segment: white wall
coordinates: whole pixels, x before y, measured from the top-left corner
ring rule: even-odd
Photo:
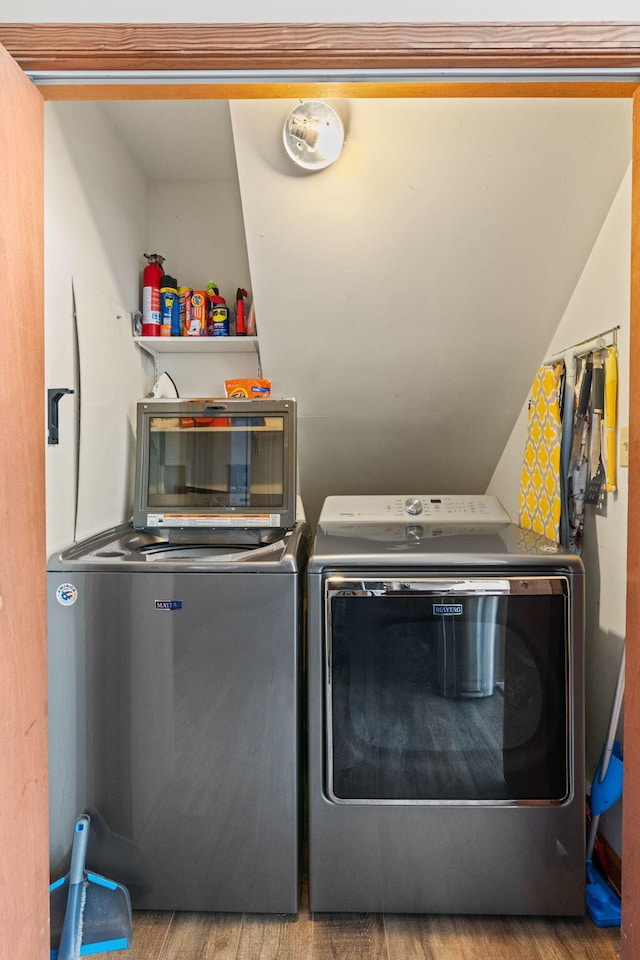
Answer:
[[[290,103],[278,101],[233,101],[231,110],[264,373],[273,380],[275,394],[298,398],[302,499],[313,523],[326,495],[352,493],[472,493],[486,489],[529,385],[531,364],[545,349],[564,312],[630,158],[630,108],[627,102],[584,100],[358,100],[334,102],[348,129],[343,154],[332,167],[312,175],[301,174],[284,154],[280,135]]]
[[[226,182],[156,182],[150,184],[148,242],[155,245],[166,258],[164,269],[178,279],[177,284],[203,290],[210,281],[216,282],[227,303],[234,304],[237,287],[251,287],[250,276],[237,176]]]
[[[183,131],[179,150],[166,151],[175,176],[209,173],[211,181],[156,181],[151,177],[171,172],[157,155],[168,128],[180,133],[178,121],[171,126],[169,112],[184,123],[190,112],[184,104],[122,104],[124,114],[135,113],[134,119],[118,118],[117,105],[94,103],[49,103],[45,109],[46,225],[46,387],[69,387],[76,392],[60,400],[60,443],[47,447],[47,553],[129,518],[131,510],[136,399],[143,397],[153,383],[153,364],[131,341],[131,314],[139,308],[143,252],[160,252],[166,259],[165,267],[182,284],[199,288],[214,279],[231,304],[238,287],[251,288],[229,115],[228,104],[201,105],[197,116]],[[159,366],[173,376],[181,396],[222,396],[225,378],[257,375],[256,353],[230,356],[161,356]],[[206,161],[178,163],[183,150],[207,151]],[[77,329],[74,320],[72,281],[76,288]],[[78,443],[78,421],[85,429],[85,441]],[[155,129],[144,128],[144,122],[156,121]],[[76,334],[80,341],[80,370]]]
[[[72,278],[93,286],[102,300],[138,309],[141,254],[145,239],[147,188],[146,181],[117,137],[109,120],[95,104],[47,104],[45,110],[45,275],[46,387],[68,387],[76,391],[73,396],[64,396],[60,403],[60,444],[47,446],[46,470],[47,494],[47,549],[49,553],[73,541],[75,524],[77,425],[80,398],[72,296]]]
[[[625,631],[628,470],[618,468],[618,493],[608,494],[602,510],[587,506],[583,555],[586,571],[586,725],[587,731],[586,750],[587,776],[592,777],[606,733]],[[618,324],[619,378],[618,424],[628,424],[629,394],[629,326],[631,173],[629,168],[623,180],[562,320],[547,349],[531,365],[532,381],[537,362]],[[487,490],[498,496],[513,516],[517,518],[519,481],[526,436],[526,401]]]
[[[532,359],[542,354],[565,309],[629,160],[631,108],[625,100],[359,101],[337,102],[347,124],[347,141],[340,161],[319,175],[301,175],[283,154],[281,132],[287,101],[234,102],[232,106],[245,224],[243,231],[238,184],[225,151],[223,179],[206,182],[148,182],[111,127],[117,105],[75,104],[49,104],[47,177],[48,386],[75,386],[69,277],[98,282],[104,298],[137,309],[143,250],[161,252],[180,283],[201,284],[215,278],[228,298],[240,284],[255,292],[264,375],[273,380],[274,394],[298,397],[300,408],[300,454],[303,500],[313,522],[325,496],[334,493],[417,491],[478,492],[488,484],[530,383]],[[73,539],[75,397],[61,400],[61,445],[48,451],[51,550]],[[224,377],[256,375],[255,358],[244,354],[229,361],[161,358],[183,396],[222,394]],[[207,103],[191,104],[193,137],[182,133],[173,160],[212,123]],[[126,104],[128,131],[137,129],[138,107],[149,120],[150,104]],[[187,110],[179,103],[158,105],[169,130],[172,106],[183,121]],[[223,120],[219,115],[214,123],[222,145]]]
[[[475,22],[577,21],[637,21],[637,3],[633,0],[612,0],[608,3],[598,0],[522,0],[516,5],[510,0],[432,0],[426,3],[421,0],[400,0],[391,6],[387,0],[352,0],[347,4],[340,0],[308,0],[303,6],[295,0],[276,0],[267,5],[261,0],[241,0],[232,5],[220,0],[184,0],[178,7],[169,0],[156,0],[150,12],[149,4],[134,0],[113,0],[107,5],[88,5],[85,0],[58,0],[54,5],[48,0],[24,0],[18,6],[3,0],[0,11],[0,18],[7,22],[164,22],[199,23],[251,22],[262,23],[285,22]]]
[[[177,279],[179,285],[205,290],[208,282],[215,282],[228,305],[233,308],[238,287],[246,289],[250,298],[252,288],[242,214],[241,201],[234,161],[232,174],[225,180],[186,182],[151,182],[149,188],[149,209],[147,244],[167,258],[163,268]],[[159,356],[160,368],[170,374],[181,397],[224,396],[224,380],[237,377],[255,377],[258,371],[258,359],[256,353],[210,354],[202,356],[195,355],[163,354]],[[209,155],[212,176],[216,168],[216,151]],[[197,140],[198,125],[191,135]]]

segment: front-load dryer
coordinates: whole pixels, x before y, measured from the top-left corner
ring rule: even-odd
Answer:
[[[309,834],[310,908],[314,911],[575,915],[584,913],[585,871],[583,738],[583,568],[581,560],[558,545],[514,525],[495,498],[458,496],[328,497],[321,513],[308,571]]]

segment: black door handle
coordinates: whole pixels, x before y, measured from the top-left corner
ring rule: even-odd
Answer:
[[[58,425],[59,427],[58,405],[61,398],[66,394],[73,394],[74,390],[67,388],[49,388],[47,392],[48,412],[48,444],[58,444],[59,440]]]

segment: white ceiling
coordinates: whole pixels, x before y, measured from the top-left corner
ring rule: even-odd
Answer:
[[[104,101],[103,107],[148,179],[154,182],[166,182],[237,181],[237,173],[228,101]]]
[[[403,22],[423,21],[425,14],[425,5],[414,0],[396,0],[392,6],[385,0],[324,0],[279,0],[274,4],[265,4],[263,0],[241,0],[232,5],[222,0],[183,0],[178,6],[169,0],[156,0],[153,7],[152,22],[160,23],[194,23],[235,23],[239,22],[278,23]],[[637,19],[637,0],[522,0],[516,5],[510,0],[431,0],[427,8],[430,22],[476,22],[613,21],[633,21]],[[55,4],[48,0],[22,0],[19,4],[6,2],[2,15],[6,22],[148,23],[150,18],[148,6],[139,0],[113,0],[106,6],[88,4],[85,0],[58,0]]]

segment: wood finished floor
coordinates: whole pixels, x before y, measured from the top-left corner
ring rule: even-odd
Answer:
[[[100,954],[107,960],[238,960],[618,960],[620,935],[617,928],[598,928],[587,918],[476,917],[360,914],[309,914],[304,895],[297,921],[289,917],[267,915],[152,912],[134,912],[133,942],[130,951]]]

